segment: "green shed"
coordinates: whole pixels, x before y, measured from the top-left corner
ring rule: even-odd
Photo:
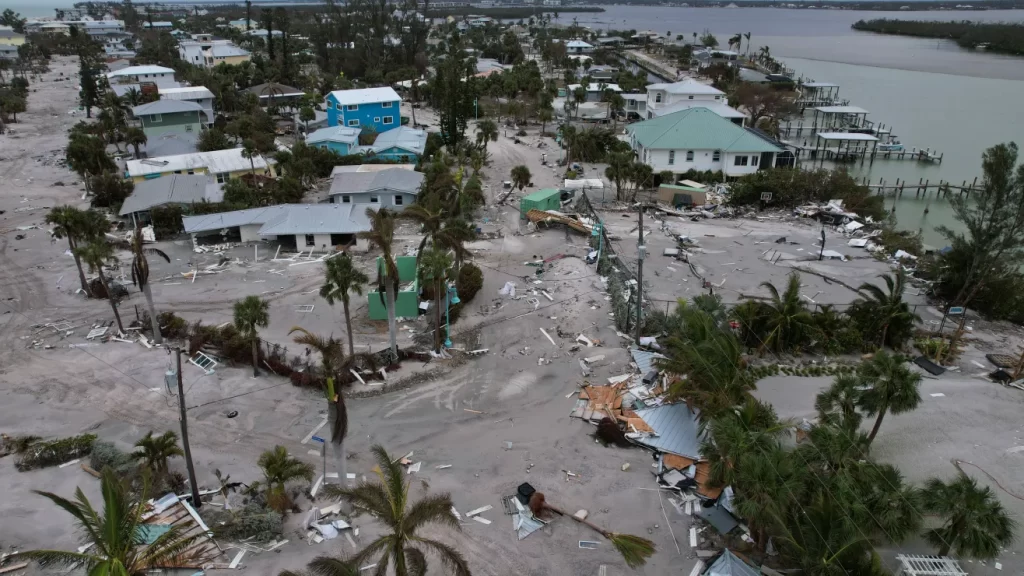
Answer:
[[[525,216],[529,210],[533,209],[542,210],[556,210],[560,208],[560,200],[561,194],[560,190],[553,188],[542,189],[528,195],[521,200],[520,208],[521,216]]]
[[[399,280],[402,285],[396,295],[396,318],[414,318],[418,316],[419,294],[419,289],[416,272],[416,258],[412,256],[397,256],[396,263],[399,273]],[[387,320],[387,308],[379,293],[374,290],[367,293],[369,317],[374,320]],[[378,256],[377,265],[379,270],[383,271],[383,260]]]

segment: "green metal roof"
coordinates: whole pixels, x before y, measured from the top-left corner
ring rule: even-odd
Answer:
[[[539,190],[524,197],[523,200],[538,201],[544,200],[554,195],[560,195],[560,190],[553,188],[548,188]]]
[[[727,152],[781,152],[782,148],[770,142],[765,138],[720,116],[707,108],[695,107],[633,124],[628,126],[628,130],[635,135],[636,141],[644,147],[650,149],[701,150],[721,150]]]

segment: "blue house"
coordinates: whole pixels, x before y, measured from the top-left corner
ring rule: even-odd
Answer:
[[[319,129],[309,134],[306,139],[307,145],[331,150],[341,155],[347,155],[356,152],[352,149],[358,146],[359,128],[351,128],[343,126],[332,126]]]
[[[382,133],[401,126],[400,109],[401,97],[391,87],[379,87],[377,88],[332,91],[328,96],[326,102],[328,126],[345,126],[363,130],[367,129]]]
[[[369,157],[405,163],[418,163],[424,151],[426,145],[427,135],[424,130],[415,129],[403,126],[377,135],[376,139],[372,145],[360,147],[360,151]]]

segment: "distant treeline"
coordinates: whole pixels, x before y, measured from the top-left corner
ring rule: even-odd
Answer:
[[[977,48],[983,46],[989,51],[1024,56],[1024,24],[1004,23],[979,23],[967,21],[955,22],[916,21],[892,19],[875,19],[866,21],[861,20],[853,24],[853,29],[886,34],[933,38],[952,39],[964,48]]]
[[[972,10],[977,11],[1019,9],[1024,8],[1024,0],[983,0],[971,3],[970,8],[962,8],[963,0],[942,1],[918,0],[906,3],[889,0],[733,0],[729,2],[721,0],[685,0],[685,6],[693,8],[722,8],[726,3],[743,8],[823,8],[847,10],[894,11]],[[595,4],[624,4],[644,6],[679,6],[683,0],[587,0]]]
[[[470,15],[491,17],[491,18],[507,20],[514,19],[526,19],[532,16],[538,16],[545,13],[582,13],[605,12],[603,8],[594,7],[544,6],[531,7],[483,8],[467,6],[468,7],[433,8],[425,15],[429,18],[437,18],[451,16],[466,16]]]

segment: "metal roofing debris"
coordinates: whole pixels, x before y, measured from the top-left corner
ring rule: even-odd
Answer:
[[[340,173],[334,177],[329,193],[331,195],[368,193],[378,191],[385,191],[411,194],[416,195],[424,178],[423,173],[398,168],[372,172]]]
[[[328,96],[333,98],[338,105],[344,106],[377,103],[399,101],[402,99],[392,87],[378,87],[373,88],[332,91]]]
[[[635,348],[630,348],[630,353],[641,374],[646,374],[653,370],[657,370],[654,360],[667,357],[659,353],[642,350]]]
[[[719,557],[713,562],[708,567],[704,573],[705,576],[760,576],[761,572],[748,564],[729,550],[725,549]]]
[[[694,510],[694,514],[711,524],[718,532],[724,535],[729,533],[739,525],[738,521],[729,513],[723,509],[717,503],[708,507],[699,506]]]
[[[526,215],[527,219],[534,224],[541,222],[554,222],[564,224],[577,231],[587,234],[591,234],[592,228],[576,219],[550,211],[543,211],[535,209],[530,209]]]
[[[148,503],[152,510],[143,515],[143,526],[149,526],[146,531],[160,531],[162,526],[178,526],[179,536],[196,538],[191,546],[168,559],[166,564],[157,567],[162,568],[186,568],[199,569],[212,563],[223,555],[212,538],[208,527],[204,524],[188,503],[179,499],[170,493],[157,501],[151,500]]]
[[[951,558],[938,556],[914,555],[905,555],[901,554],[896,556],[901,565],[902,574],[906,576],[968,576],[967,572],[962,569],[957,561]]]
[[[648,408],[639,409],[635,412],[655,431],[656,435],[633,438],[633,441],[657,450],[687,457],[696,460],[700,459],[700,446],[702,438],[699,428],[699,412],[691,409],[686,403],[677,403]]]

